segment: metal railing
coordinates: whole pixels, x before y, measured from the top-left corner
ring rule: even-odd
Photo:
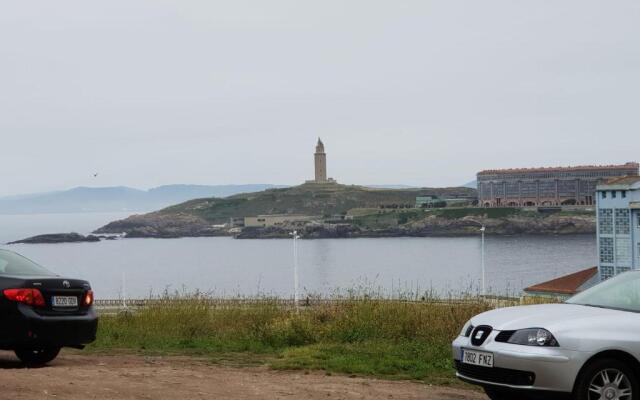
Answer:
[[[123,311],[135,311],[147,307],[168,305],[197,304],[213,308],[230,308],[260,306],[269,305],[286,308],[293,308],[297,305],[294,299],[278,298],[160,298],[156,299],[128,299],[124,301],[120,299],[96,299],[94,305],[101,314],[115,313]],[[432,298],[420,299],[386,299],[364,298],[337,298],[333,299],[311,298],[302,299],[298,301],[298,307],[330,306],[360,301],[367,301],[396,302],[416,304],[430,304],[455,305],[471,304],[483,301],[496,308],[522,304],[524,299],[515,297],[489,296],[480,296],[482,297],[436,299]]]

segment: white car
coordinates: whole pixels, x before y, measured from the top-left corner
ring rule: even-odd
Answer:
[[[640,394],[640,270],[621,274],[582,292],[562,304],[531,305],[492,310],[473,317],[464,327],[452,345],[457,376],[464,381],[482,386],[492,400],[538,398],[548,399],[556,397],[580,400],[639,400]]]

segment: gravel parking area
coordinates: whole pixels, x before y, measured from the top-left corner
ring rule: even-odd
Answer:
[[[320,372],[280,372],[261,367],[239,368],[214,365],[203,359],[184,357],[150,357],[131,355],[80,355],[65,351],[50,366],[34,369],[26,369],[8,352],[0,352],[0,394],[14,400],[25,399],[55,398],[72,400],[103,399],[218,399],[233,400],[256,399],[272,400],[279,399],[303,399],[308,400],[325,399],[375,399],[474,400],[487,399],[480,392],[426,385],[414,382],[381,380],[333,375],[329,376]]]

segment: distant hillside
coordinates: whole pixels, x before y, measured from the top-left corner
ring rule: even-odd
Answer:
[[[342,214],[354,208],[377,208],[383,205],[414,205],[416,196],[429,195],[436,195],[448,198],[463,197],[476,197],[476,190],[468,188],[451,188],[375,189],[358,186],[351,186],[335,184],[325,185],[305,184],[289,188],[273,189],[253,193],[233,195],[227,198],[206,198],[188,201],[153,213],[133,216],[123,220],[113,222],[98,230],[99,233],[111,233],[134,232],[139,235],[166,236],[188,236],[197,233],[203,235],[212,224],[220,224],[228,222],[230,217],[243,217],[264,214],[299,214],[321,216]]]
[[[435,194],[443,197],[456,196],[475,196],[475,191],[467,188],[454,188],[432,189],[428,188],[406,189],[375,189],[358,186],[351,186],[335,184],[327,185],[306,184],[289,188],[274,189],[248,194],[241,194],[222,199],[198,199],[164,209],[160,213],[186,213],[201,217],[213,223],[226,223],[229,217],[236,217],[253,216],[261,214],[297,214],[327,216],[345,213],[350,209],[357,208],[378,207],[382,204],[415,204],[416,196]]]
[[[370,185],[363,185],[368,188],[383,189],[404,189],[417,188],[419,187],[409,185],[399,184],[374,184]]]
[[[474,180],[463,185],[463,187],[473,188],[476,189],[477,187],[477,182],[478,181]]]
[[[79,187],[68,190],[35,194],[10,196],[0,198],[0,214],[66,213],[87,212],[142,211],[151,211],[160,209],[170,205],[198,198],[213,197],[225,197],[241,193],[254,192],[283,186],[266,184],[222,185],[209,186],[201,185],[185,185],[179,184],[162,186],[148,190],[142,190],[126,187],[103,187],[99,188]]]

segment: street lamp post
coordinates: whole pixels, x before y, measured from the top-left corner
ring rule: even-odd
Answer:
[[[125,272],[122,272],[122,306],[125,311],[127,309],[126,298],[126,279]]]
[[[481,259],[482,279],[482,296],[486,296],[485,265],[485,226],[483,225],[480,230],[481,232]]]
[[[296,230],[291,233],[293,240],[293,252],[294,274],[294,300],[296,311],[299,312],[299,295],[298,288],[299,284],[298,271],[298,260],[297,241],[300,237],[298,235]]]

